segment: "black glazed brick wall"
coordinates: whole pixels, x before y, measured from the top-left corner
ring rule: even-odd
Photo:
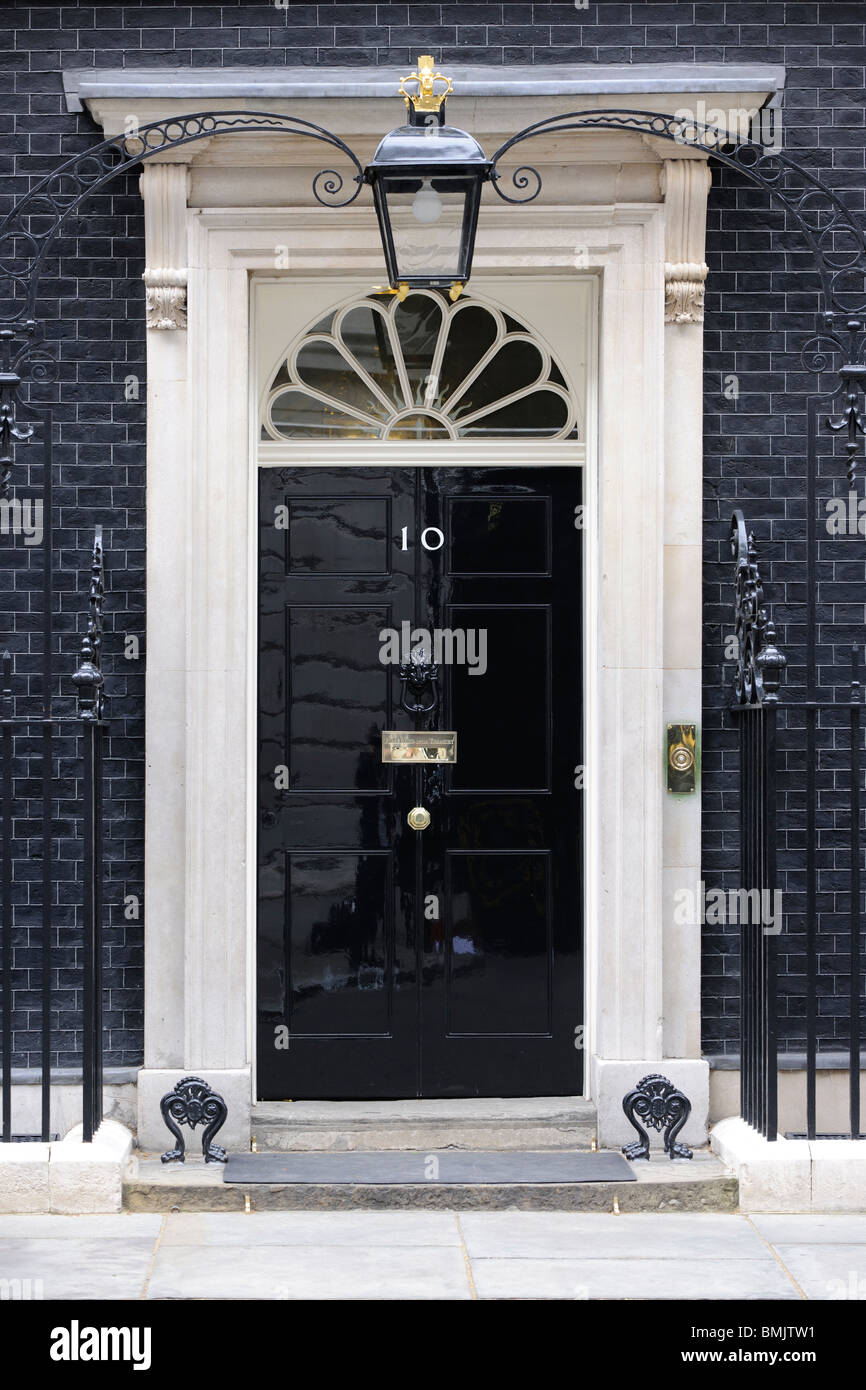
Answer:
[[[0,8],[0,212],[61,159],[99,140],[90,116],[65,112],[60,75],[62,67],[211,67],[346,64],[405,68],[420,51],[432,51],[441,63],[780,63],[788,69],[783,121],[786,148],[822,174],[856,212],[864,206],[864,4],[790,2],[602,3],[576,4],[7,5]],[[146,396],[142,285],[143,226],[134,175],[99,195],[64,237],[44,280],[40,310],[60,357],[59,383],[41,391],[54,402],[58,495],[57,559],[64,577],[61,614],[65,648],[85,599],[70,576],[83,573],[94,522],[105,526],[109,593],[105,667],[113,700],[107,814],[110,873],[106,999],[111,1065],[140,1061],[143,922],[124,920],[123,896],[142,891],[144,642],[138,663],[123,658],[123,634],[144,635],[144,419]],[[730,566],[724,557],[727,520],[733,505],[742,504],[762,544],[768,590],[795,677],[803,665],[805,402],[815,383],[800,368],[799,352],[818,302],[814,278],[778,212],[740,175],[717,169],[710,198],[706,332],[705,541],[704,877],[708,886],[736,886],[736,734],[724,709],[730,667],[722,669],[722,636],[730,630]],[[709,928],[705,933],[704,1042],[709,1052],[737,1050],[737,958],[732,934]],[[821,606],[822,640],[832,648],[862,628],[866,562],[855,542],[828,564]],[[16,1063],[34,1063],[28,883],[33,871],[21,854],[16,893]],[[73,999],[78,943],[74,912],[62,897],[57,940],[58,1058],[62,1064],[75,1063],[79,1043],[61,1010]],[[26,673],[29,631],[9,569],[0,583],[4,632],[20,673]],[[844,952],[827,950],[825,960],[830,1038],[845,989]],[[795,874],[802,847],[792,830],[784,868]],[[801,965],[794,943],[785,955],[785,969],[793,979]],[[740,383],[737,399],[726,399],[722,383],[733,373]],[[124,383],[133,376],[142,384],[138,401],[126,399]],[[785,792],[796,799],[797,758]],[[26,596],[36,578],[16,575]],[[71,826],[71,853],[81,828]]]

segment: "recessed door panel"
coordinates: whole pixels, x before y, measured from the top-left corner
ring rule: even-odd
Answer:
[[[369,791],[383,788],[388,778],[379,756],[378,732],[384,725],[389,707],[389,680],[387,668],[370,656],[379,652],[379,632],[390,623],[391,608],[353,602],[336,606],[292,605],[286,607],[286,638],[287,689],[285,742],[290,787],[294,790],[317,790],[333,792]]]
[[[286,856],[285,894],[288,1009],[296,1038],[315,1036],[390,1035],[390,1004],[394,938],[391,852],[386,850],[362,853],[352,850],[329,849],[314,852],[300,851]]]
[[[466,646],[473,656],[482,648],[485,668],[482,675],[481,664],[455,664],[450,671],[454,706],[472,737],[463,740],[460,758],[452,779],[452,791],[548,789],[550,781],[550,742],[551,726],[549,691],[552,674],[552,653],[550,647],[550,608],[546,605],[448,605],[448,627],[477,635]]]
[[[516,848],[503,851],[446,851],[446,902],[448,910],[446,973],[448,1036],[550,1036],[552,1031],[550,862],[548,851],[522,851]]]

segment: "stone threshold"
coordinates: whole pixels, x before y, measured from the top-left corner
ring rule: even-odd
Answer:
[[[596,1108],[592,1102],[579,1097],[542,1097],[350,1101],[308,1101],[258,1102],[252,1109],[251,1134],[258,1150],[315,1151],[465,1149],[591,1149],[596,1135]]]
[[[404,1209],[425,1210],[502,1210],[614,1212],[732,1212],[737,1210],[737,1180],[717,1157],[704,1149],[689,1160],[672,1161],[660,1154],[634,1164],[636,1182],[459,1184],[436,1183],[359,1185],[327,1184],[224,1184],[222,1165],[205,1164],[199,1155],[189,1155],[185,1164],[163,1165],[156,1154],[135,1157],[123,1185],[123,1209],[134,1212]]]

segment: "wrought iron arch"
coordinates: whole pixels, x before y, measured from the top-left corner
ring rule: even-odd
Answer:
[[[848,473],[853,482],[859,434],[866,432],[859,396],[866,386],[864,319],[866,312],[866,240],[863,229],[833,190],[787,154],[773,152],[751,139],[732,139],[717,127],[686,116],[615,108],[566,113],[531,124],[509,138],[493,153],[489,178],[497,194],[507,202],[526,203],[537,197],[543,183],[537,169],[522,164],[509,175],[518,197],[504,192],[499,164],[515,147],[538,136],[591,131],[624,131],[669,141],[707,155],[737,170],[767,191],[793,218],[812,255],[824,302],[823,323],[802,348],[803,365],[816,374],[827,370],[836,351],[843,357],[838,372],[846,400],[837,418],[827,423],[834,432],[847,431]],[[337,169],[322,169],[311,182],[315,196],[325,206],[344,207],[358,198],[366,176],[360,160],[346,142],[326,128],[295,116],[264,112],[225,111],[192,113],[146,124],[113,137],[65,161],[33,187],[0,222],[0,497],[7,492],[14,441],[28,438],[28,427],[16,423],[15,406],[22,381],[21,371],[29,362],[36,380],[50,379],[51,356],[38,345],[40,336],[34,316],[42,268],[52,244],[64,222],[98,188],[147,159],[188,144],[226,134],[282,133],[313,139],[339,152],[354,170],[349,195],[341,197],[347,180]]]
[[[533,202],[541,190],[542,180],[534,166],[522,165],[511,172],[510,182],[520,195],[512,196],[503,191],[499,162],[517,146],[538,136],[589,131],[631,131],[642,136],[662,139],[702,152],[741,173],[760,186],[792,216],[813,257],[824,302],[823,323],[800,351],[804,368],[817,376],[828,369],[834,352],[841,355],[838,392],[846,397],[838,415],[826,421],[832,433],[847,432],[848,483],[855,481],[858,434],[866,434],[866,413],[860,408],[860,394],[866,387],[866,235],[862,226],[838,196],[813,173],[784,153],[770,150],[752,139],[733,139],[718,127],[685,116],[621,109],[597,110],[561,114],[533,123],[506,140],[491,156],[490,180],[498,196],[511,203]]]

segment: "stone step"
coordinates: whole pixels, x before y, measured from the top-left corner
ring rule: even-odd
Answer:
[[[532,1097],[373,1101],[309,1101],[261,1102],[252,1109],[252,1132],[258,1151],[345,1151],[420,1150],[456,1148],[497,1150],[518,1149],[590,1149],[596,1133],[596,1111],[593,1102],[573,1097]]]
[[[406,1209],[578,1211],[611,1212],[617,1206],[620,1212],[731,1212],[737,1210],[738,1190],[736,1177],[708,1150],[700,1150],[692,1160],[673,1161],[655,1152],[649,1162],[635,1163],[636,1182],[556,1183],[487,1183],[447,1184],[435,1182],[355,1185],[337,1184],[224,1184],[222,1165],[204,1163],[200,1155],[190,1154],[185,1164],[162,1165],[157,1155],[137,1155],[124,1182],[124,1208],[134,1212]]]

